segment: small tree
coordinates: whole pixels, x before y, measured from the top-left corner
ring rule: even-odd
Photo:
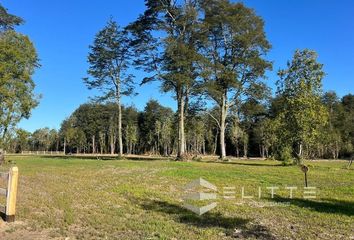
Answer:
[[[112,100],[117,104],[118,110],[118,135],[119,155],[123,155],[122,124],[122,118],[121,97],[133,94],[133,75],[126,73],[129,67],[132,54],[128,34],[126,30],[120,28],[116,22],[110,19],[107,24],[96,36],[93,45],[90,46],[90,52],[88,58],[88,62],[90,65],[88,73],[93,78],[84,78],[84,81],[90,90],[91,89],[96,88],[102,91],[103,95],[96,99],[100,101]]]
[[[303,156],[303,146],[312,144],[319,133],[321,127],[327,123],[328,117],[328,113],[321,101],[322,91],[322,80],[325,74],[322,69],[323,65],[317,62],[317,54],[313,51],[305,49],[301,51],[297,50],[294,55],[293,60],[287,64],[288,69],[279,71],[280,80],[277,82],[278,90],[278,94],[282,96],[284,103],[279,116],[282,120],[282,124],[286,133],[283,137],[284,142],[288,142],[290,146],[295,146],[296,157],[299,161]]]

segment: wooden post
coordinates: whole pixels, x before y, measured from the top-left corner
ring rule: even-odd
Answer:
[[[305,179],[305,187],[308,187],[307,178],[307,173],[309,170],[309,168],[305,165],[301,165],[301,169],[304,173]]]
[[[10,169],[8,180],[7,196],[6,209],[6,216],[5,220],[8,222],[13,222],[15,221],[16,201],[17,194],[18,178],[18,168],[15,166]]]

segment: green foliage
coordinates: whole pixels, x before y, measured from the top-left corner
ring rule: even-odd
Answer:
[[[205,86],[208,91],[209,96],[221,106],[223,95],[229,92],[235,91],[234,95],[230,96],[231,100],[235,101],[242,94],[250,96],[261,95],[265,92],[260,88],[264,85],[258,81],[259,77],[263,77],[266,70],[271,68],[271,63],[263,58],[270,48],[270,45],[265,36],[263,20],[255,14],[253,10],[246,7],[240,3],[231,3],[226,0],[206,0],[202,2],[202,9],[204,13],[203,26],[205,29],[206,35],[202,47],[202,52],[208,60],[206,72],[204,76],[207,81]]]
[[[22,19],[19,17],[8,13],[6,8],[4,8],[0,3],[0,32],[6,31],[9,30],[13,30],[15,26],[17,26],[23,23],[23,19]]]
[[[133,92],[133,75],[126,73],[129,67],[132,54],[128,34],[126,30],[120,28],[116,22],[112,20],[109,20],[106,26],[96,34],[94,42],[90,47],[90,52],[88,56],[88,63],[90,64],[88,74],[94,79],[86,78],[83,79],[89,89],[96,88],[102,91],[103,95],[98,98],[98,100],[115,100],[121,96],[119,95],[131,95]]]
[[[277,82],[278,88],[278,93],[281,97],[283,102],[282,108],[278,116],[281,122],[281,128],[283,132],[279,138],[289,146],[295,145],[297,149],[295,150],[297,158],[303,157],[303,149],[304,145],[309,145],[313,144],[320,132],[321,127],[325,126],[328,120],[328,112],[321,102],[322,90],[322,81],[324,74],[321,64],[317,62],[317,53],[306,49],[302,51],[296,50],[292,61],[288,63],[288,69],[279,71],[280,80]]]
[[[23,23],[23,20],[19,17],[8,13],[6,9],[0,4],[0,83],[0,146],[8,145],[11,133],[12,130],[19,121],[24,118],[29,118],[31,110],[38,105],[38,97],[33,93],[35,85],[32,78],[35,68],[39,67],[38,59],[36,51],[32,43],[27,36],[14,32],[14,27]]]
[[[150,100],[146,105],[143,112],[139,115],[139,129],[141,138],[140,140],[144,150],[153,153],[162,153],[166,155],[169,155],[172,148],[173,139],[174,135],[174,130],[172,129],[172,125],[174,122],[174,118],[172,110],[170,108],[164,107],[156,100]],[[163,152],[159,151],[163,149]]]
[[[24,150],[28,150],[29,144],[29,139],[31,135],[31,133],[23,129],[17,129],[16,132],[17,141],[16,152],[20,152]]]
[[[294,164],[293,151],[292,147],[286,146],[282,146],[276,153],[275,158],[280,161],[282,161],[282,164],[285,165],[292,165]]]
[[[147,72],[151,72],[153,76],[145,77],[141,84],[156,80],[161,81],[161,90],[165,92],[171,92],[177,100],[178,116],[178,145],[177,158],[182,159],[186,148],[185,144],[184,115],[188,107],[190,95],[196,91],[196,79],[198,76],[198,67],[202,58],[196,50],[200,41],[200,22],[198,18],[198,1],[194,0],[184,1],[182,4],[177,1],[161,1],[147,0],[145,3],[147,10],[133,23],[128,28],[135,37],[133,44],[136,50],[136,63]]]
[[[93,103],[81,105],[62,125],[59,133],[48,128],[39,129],[32,134],[14,127],[23,118],[29,118],[32,109],[38,104],[38,98],[34,93],[34,83],[31,76],[39,65],[36,51],[27,36],[14,32],[14,28],[22,23],[22,19],[9,13],[0,4],[0,143],[12,151],[63,149],[64,141],[70,151],[85,152],[97,150],[114,153],[118,145],[121,154],[123,150],[127,153],[182,154],[185,150],[190,154],[214,154],[218,152],[225,158],[227,152],[239,156],[241,147],[244,156],[276,157],[285,162],[291,162],[291,154],[299,159],[320,157],[331,158],[349,157],[353,154],[354,138],[354,95],[348,94],[341,99],[333,92],[322,93],[323,65],[317,62],[317,53],[309,50],[296,51],[292,60],[288,62],[287,69],[279,71],[278,93],[270,102],[270,88],[261,80],[273,64],[265,58],[271,46],[266,37],[262,18],[256,15],[255,11],[241,3],[234,3],[228,0],[191,0],[185,1],[145,0],[146,11],[126,28],[122,28],[113,20],[108,21],[105,27],[96,34],[88,55],[88,77],[83,79],[89,89],[97,89],[102,93],[95,99],[105,102],[100,104]],[[161,81],[161,91],[172,93],[177,101],[177,114],[157,101],[149,101],[144,111],[139,112],[133,107],[121,108],[121,96],[134,94],[134,76],[128,73],[132,66],[145,70],[149,75],[142,80],[142,84],[155,80]],[[215,105],[207,111],[198,100],[214,101]]]
[[[203,66],[203,71],[201,75],[203,81],[201,85],[208,97],[214,101],[219,109],[219,116],[215,118],[220,129],[220,158],[224,158],[226,154],[224,132],[225,134],[225,124],[230,108],[235,107],[240,108],[240,102],[246,98],[264,98],[267,88],[259,79],[263,77],[266,70],[271,68],[271,63],[264,58],[271,46],[265,37],[263,20],[255,14],[253,10],[246,7],[241,3],[232,3],[227,0],[205,0],[201,2],[201,8],[204,16],[202,28],[204,37],[201,44],[201,54],[206,57]],[[249,142],[245,139],[244,143]]]
[[[32,78],[35,68],[39,67],[37,54],[35,49],[28,37],[10,30],[0,34],[0,105],[0,134],[2,139],[4,138],[9,129],[13,127],[23,118],[29,118],[32,109],[38,105],[38,97],[34,93],[34,89],[35,85]]]
[[[134,76],[132,74],[128,74],[128,70],[132,63],[131,60],[132,55],[131,40],[128,33],[125,29],[121,29],[116,22],[111,19],[103,29],[96,34],[94,42],[90,47],[90,52],[88,58],[89,68],[87,72],[93,78],[85,78],[83,79],[89,89],[97,88],[104,94],[95,99],[99,101],[113,101],[117,104],[118,110],[117,119],[118,127],[117,134],[119,150],[119,155],[123,155],[123,140],[121,100],[122,95],[128,96],[134,94],[134,84],[133,80]],[[102,142],[103,135],[99,138]],[[93,145],[93,151],[95,151],[95,147]],[[103,150],[101,147],[101,153]]]
[[[278,142],[278,123],[276,119],[266,118],[265,118],[258,122],[257,123],[254,132],[255,137],[255,141],[261,146],[261,156],[264,157],[269,158],[270,156],[270,151],[274,153],[276,151],[276,147],[279,143]]]
[[[32,150],[35,150],[48,151],[52,145],[56,140],[57,142],[57,133],[55,130],[51,130],[48,128],[42,128],[34,131],[30,136],[30,143],[32,147]]]

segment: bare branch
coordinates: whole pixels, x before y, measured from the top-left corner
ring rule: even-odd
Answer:
[[[219,120],[216,119],[212,114],[207,111],[204,112],[207,113],[214,121],[215,119],[215,121],[217,124],[220,129],[221,127]]]

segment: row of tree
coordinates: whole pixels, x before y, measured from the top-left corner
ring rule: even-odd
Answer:
[[[8,151],[14,152],[29,151],[66,151],[66,153],[94,153],[115,154],[118,146],[117,140],[118,126],[116,121],[117,107],[114,103],[106,104],[89,103],[82,105],[68,118],[63,122],[59,131],[46,128],[36,130],[32,134],[20,128],[13,133],[7,146]],[[260,157],[269,158],[273,157],[282,160],[286,160],[291,157],[293,147],[299,151],[299,146],[289,146],[296,134],[301,139],[300,131],[296,131],[291,136],[292,127],[283,126],[291,122],[282,120],[286,102],[280,95],[267,101],[260,102],[253,99],[245,102],[239,111],[233,111],[226,121],[226,154],[241,157]],[[178,146],[177,138],[178,132],[175,127],[178,120],[178,114],[174,112],[170,108],[164,107],[155,100],[150,100],[142,112],[131,106],[122,108],[122,120],[123,152],[129,154],[148,154],[169,156],[177,153]],[[353,152],[354,140],[354,127],[352,123],[354,116],[354,95],[347,95],[340,99],[333,91],[321,95],[320,103],[324,113],[328,116],[328,120],[318,128],[311,139],[304,136],[301,149],[303,157],[312,158],[346,158]],[[186,128],[186,151],[189,155],[216,154],[220,152],[220,147],[218,135],[219,127],[211,115],[218,111],[217,107],[207,113],[196,106],[190,106],[187,111]],[[290,156],[286,156],[287,152]]]

